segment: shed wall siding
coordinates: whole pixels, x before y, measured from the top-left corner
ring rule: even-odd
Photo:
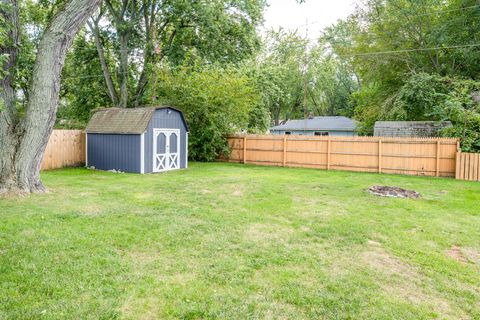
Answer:
[[[286,131],[281,130],[273,130],[270,132],[274,135],[283,135],[287,132],[291,132],[291,135],[301,135],[314,136],[314,133],[320,131],[328,131],[330,137],[331,136],[354,136],[358,135],[354,132],[350,131],[338,131],[318,130],[313,131],[293,130],[284,130]]]
[[[148,126],[147,132],[145,134],[145,173],[149,173],[153,172],[153,128],[162,129],[180,129],[180,151],[181,155],[180,162],[180,168],[187,168],[187,129],[183,121],[182,116],[178,111],[171,109],[157,109]],[[168,111],[172,111],[169,114]]]
[[[87,140],[88,166],[93,166],[97,169],[104,170],[110,170],[114,169],[126,172],[140,173],[141,169],[140,160],[141,144],[140,146],[141,135],[104,134],[99,134],[89,133]]]

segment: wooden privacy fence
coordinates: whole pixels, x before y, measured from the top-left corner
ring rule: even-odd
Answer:
[[[324,169],[416,175],[452,177],[463,180],[480,181],[480,154],[456,152],[459,148],[459,140],[447,138],[397,138],[375,137],[319,137],[297,136],[275,136],[269,135],[259,136],[249,135],[229,137],[228,141],[232,152],[227,160],[231,162],[249,163],[262,165],[315,168]],[[68,166],[79,166],[85,164],[85,133],[81,130],[54,130],[47,145],[42,164],[42,170],[60,168]]]
[[[472,181],[480,181],[480,153],[464,153],[458,152],[457,155],[456,180],[457,179]]]
[[[397,138],[375,137],[319,137],[297,136],[278,136],[266,135],[260,136],[248,135],[246,136],[233,136],[228,139],[231,153],[227,161],[274,166],[301,167],[324,169],[415,175],[451,177],[456,177],[456,154],[459,147],[459,140],[448,138]]]
[[[51,135],[45,151],[41,169],[45,170],[65,167],[68,166],[77,166],[85,164],[85,133],[81,130],[54,130]]]

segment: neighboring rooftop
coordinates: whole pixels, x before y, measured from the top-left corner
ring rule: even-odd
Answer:
[[[274,131],[295,130],[313,131],[313,130],[336,131],[356,131],[356,125],[355,121],[349,118],[341,116],[318,116],[310,119],[296,120],[289,120],[284,124],[277,126],[271,128],[270,130]]]
[[[397,137],[436,137],[440,135],[441,130],[452,126],[451,122],[447,121],[380,121],[376,121],[374,129],[374,136]]]

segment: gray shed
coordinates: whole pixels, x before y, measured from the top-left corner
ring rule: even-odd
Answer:
[[[99,110],[93,115],[86,129],[86,165],[102,170],[115,170],[134,173],[152,173],[161,172],[188,167],[188,136],[189,130],[183,113],[176,108],[160,106],[161,107],[133,108],[107,108]]]
[[[281,125],[273,127],[270,130],[271,134],[278,135],[298,135],[321,136],[356,136],[356,125],[355,121],[349,118],[341,116],[318,116],[306,119],[298,120],[290,120]]]
[[[374,136],[393,137],[438,137],[443,129],[447,128],[452,126],[451,122],[445,121],[444,122],[438,121],[376,121],[374,128]]]

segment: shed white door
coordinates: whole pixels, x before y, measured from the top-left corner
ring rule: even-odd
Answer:
[[[153,142],[153,172],[161,172],[180,168],[180,129],[154,129]]]

